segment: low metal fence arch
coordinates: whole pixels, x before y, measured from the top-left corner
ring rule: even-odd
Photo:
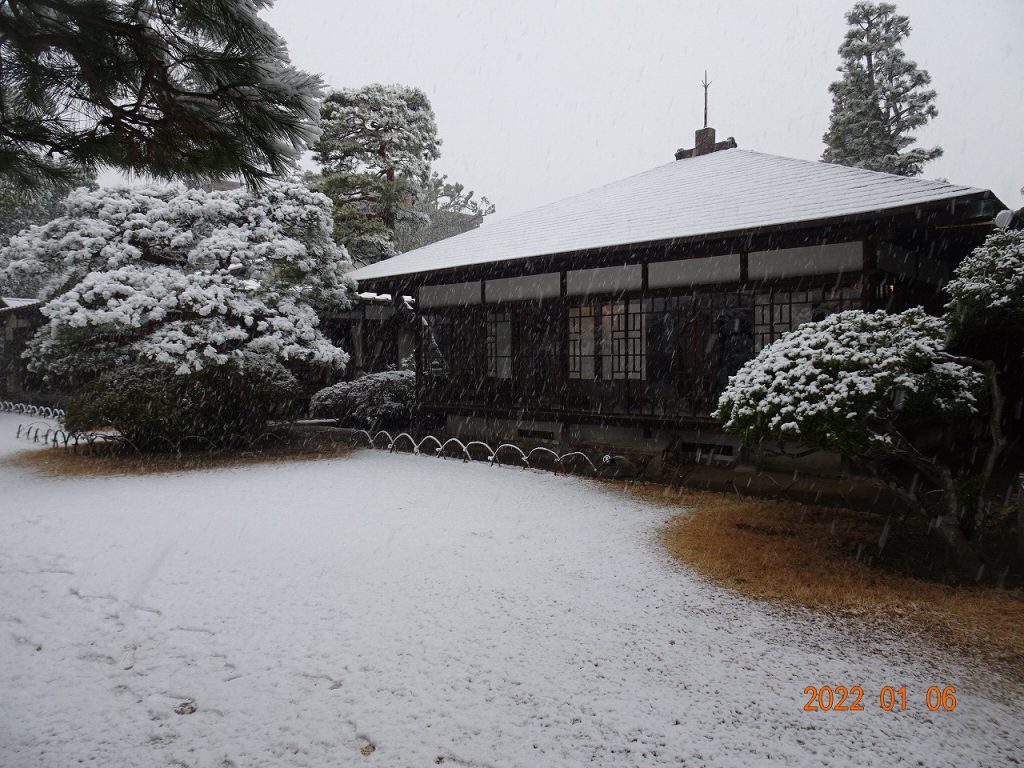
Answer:
[[[0,413],[6,413],[26,415],[57,420],[62,422],[66,415],[64,410],[56,407],[36,405],[6,400],[0,400]]]
[[[50,446],[77,449],[81,445],[91,446],[106,443],[129,443],[124,437],[115,433],[91,432],[80,432],[68,430],[62,425],[66,416],[65,410],[56,407],[30,404],[7,400],[0,400],[0,413],[8,413],[18,415],[33,416],[40,420],[27,423],[19,423],[14,434],[17,439],[30,440],[34,443]]]
[[[490,443],[480,440],[463,441],[456,437],[440,438],[433,435],[426,435],[418,440],[406,431],[393,436],[388,430],[372,431],[361,429],[352,432],[351,445],[364,443],[368,448],[393,452],[400,451],[404,448],[415,455],[431,456],[442,459],[461,458],[464,463],[485,462],[492,466],[518,465],[524,468],[546,469],[550,467],[555,474],[562,472],[566,474],[581,469],[586,473],[604,477],[639,476],[646,467],[620,454],[604,453],[595,458],[582,451],[577,450],[561,453],[546,446],[535,446],[527,450],[513,443],[503,442],[494,447]]]
[[[459,458],[465,463],[484,462],[492,466],[520,466],[524,469],[549,469],[556,474],[580,473],[609,478],[639,478],[646,468],[646,461],[637,462],[624,455],[611,453],[589,454],[579,449],[561,453],[547,446],[522,447],[511,442],[502,442],[495,445],[482,440],[464,441],[456,437],[441,438],[430,434],[418,439],[408,432],[393,434],[387,430],[372,431],[360,428],[352,432],[350,443],[354,446],[362,442],[371,449],[408,452],[442,459]],[[17,426],[16,437],[53,447],[77,449],[81,444],[90,447],[98,444],[115,443],[125,444],[138,452],[138,448],[119,433],[70,431],[63,427],[64,411],[58,408],[0,400],[0,412],[32,416],[50,421],[39,420]],[[181,445],[168,440],[170,449],[180,452]],[[266,437],[266,433],[251,441]]]

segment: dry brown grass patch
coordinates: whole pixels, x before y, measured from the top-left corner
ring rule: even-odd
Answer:
[[[867,623],[877,622],[913,633],[922,632],[939,647],[985,658],[1017,680],[1024,679],[1024,601],[1019,590],[1012,592],[986,587],[955,587],[892,570],[895,563],[920,557],[920,536],[898,531],[889,536],[881,564],[877,557],[879,540],[886,520],[880,516],[848,510],[690,490],[674,491],[655,486],[633,486],[631,492],[659,502],[672,502],[690,511],[673,519],[663,533],[664,543],[673,555],[714,582],[755,598],[802,606],[835,615],[853,616]],[[901,547],[914,548],[913,554],[901,559]]]
[[[226,449],[214,452],[189,453],[139,454],[111,444],[100,444],[89,447],[80,447],[78,451],[61,448],[48,448],[16,454],[7,461],[13,464],[52,477],[144,475],[186,471],[209,470],[239,466],[335,458],[347,455],[351,450],[350,446],[327,439],[319,439],[314,436],[295,441],[278,442],[251,449]]]

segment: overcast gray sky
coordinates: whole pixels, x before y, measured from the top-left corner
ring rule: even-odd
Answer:
[[[836,78],[837,50],[845,30],[844,14],[854,0],[678,2],[491,2],[484,0],[337,2],[333,0],[282,0],[265,16],[287,40],[293,61],[337,88],[396,82],[421,87],[431,100],[444,144],[437,168],[497,203],[499,215],[508,215],[671,161],[676,147],[693,145],[693,132],[702,122],[701,78],[706,67],[710,78],[710,123],[722,138],[733,135],[741,147],[810,160],[820,157],[831,101],[826,87]],[[897,7],[912,20],[912,33],[905,45],[906,53],[932,74],[939,115],[920,135],[921,146],[943,145],[946,156],[926,166],[925,176],[992,189],[1009,207],[1021,207],[1024,181],[1024,0],[902,0]]]

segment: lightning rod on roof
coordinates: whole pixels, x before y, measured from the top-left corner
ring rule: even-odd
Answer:
[[[701,83],[704,90],[704,128],[708,128],[708,88],[711,84],[707,79],[707,69],[704,73],[704,78]]]

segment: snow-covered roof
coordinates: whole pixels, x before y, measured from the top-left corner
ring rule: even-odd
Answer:
[[[349,274],[359,281],[585,250],[735,232],[882,211],[984,193],[985,190],[938,181],[904,177],[843,166],[781,157],[743,149],[728,149],[696,157],[674,161],[639,174],[493,223],[487,221],[479,228],[358,269]]]
[[[16,308],[41,303],[38,299],[30,298],[0,297],[0,304],[5,308]]]
[[[18,309],[23,308],[30,307],[43,304],[43,302],[37,299],[28,298],[6,297],[0,297],[0,313],[12,312]]]
[[[391,294],[386,293],[364,292],[357,293],[359,300],[367,303],[382,304],[390,305],[392,302],[392,298]],[[403,295],[402,299],[406,307],[410,308],[414,305],[415,301],[414,297],[407,295]]]

